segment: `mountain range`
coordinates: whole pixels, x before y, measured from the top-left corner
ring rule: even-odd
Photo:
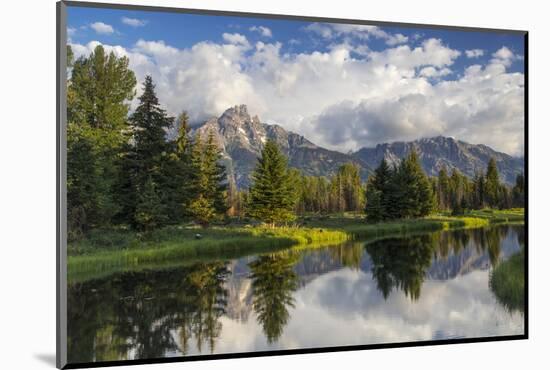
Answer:
[[[266,140],[274,140],[288,158],[289,166],[300,170],[307,175],[329,177],[335,174],[340,166],[349,162],[356,164],[364,181],[384,157],[391,164],[396,164],[413,149],[417,151],[422,166],[428,175],[436,176],[440,169],[445,167],[449,173],[454,168],[472,178],[478,170],[484,172],[491,157],[495,158],[502,181],[508,184],[514,183],[516,175],[523,172],[524,168],[523,158],[514,157],[504,153],[498,152],[485,145],[479,144],[471,144],[448,137],[425,138],[409,142],[397,142],[380,144],[373,148],[362,148],[358,151],[347,154],[321,147],[313,143],[303,136],[286,130],[282,126],[262,123],[258,116],[250,116],[246,104],[229,108],[220,117],[210,119],[193,130],[192,135],[200,134],[204,138],[212,132],[216,141],[222,152],[223,160],[230,178],[240,189],[250,186],[250,177]]]
[[[498,152],[483,144],[471,144],[449,137],[438,136],[431,138],[424,138],[410,142],[397,142],[380,144],[373,148],[361,148],[353,156],[360,159],[372,167],[376,167],[384,157],[391,164],[396,164],[412,150],[416,150],[424,170],[429,176],[437,176],[440,168],[446,168],[449,173],[455,168],[472,179],[478,171],[485,173],[490,158],[495,158],[500,176],[502,181],[508,184],[514,184],[517,175],[524,172],[524,158],[514,157],[504,153]]]

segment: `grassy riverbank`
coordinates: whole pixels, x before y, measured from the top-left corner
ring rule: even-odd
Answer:
[[[235,258],[253,253],[256,254],[279,250],[291,247],[310,248],[340,243],[347,240],[357,238],[366,239],[417,232],[426,232],[449,229],[484,227],[494,223],[523,222],[523,210],[509,210],[503,211],[487,210],[471,212],[462,216],[436,215],[421,219],[369,224],[359,215],[338,215],[319,217],[304,217],[300,219],[301,227],[281,227],[273,228],[230,225],[202,229],[194,227],[176,226],[164,228],[146,236],[127,230],[95,230],[85,239],[69,244],[68,251],[68,271],[69,281],[149,266],[181,264],[185,262],[216,258]]]
[[[157,264],[173,263],[177,264],[189,260],[216,258],[233,258],[252,253],[260,253],[288,248],[294,245],[336,244],[347,240],[350,236],[346,232],[338,230],[284,227],[275,228],[257,227],[240,227],[228,226],[205,229],[190,227],[168,227],[146,236],[124,230],[99,230],[92,233],[89,238],[70,244],[68,250],[68,269],[69,281],[72,277],[102,275],[106,272],[124,271],[143,265],[153,266]],[[196,238],[200,233],[200,239]]]
[[[310,217],[304,219],[305,225],[309,227],[322,227],[346,232],[354,237],[361,238],[375,238],[394,234],[398,235],[410,232],[427,232],[440,230],[474,228],[490,226],[490,225],[506,223],[520,223],[524,222],[524,209],[497,210],[485,209],[486,210],[471,211],[459,216],[454,216],[444,213],[434,215],[420,219],[394,221],[371,224],[365,222],[361,215],[344,215],[329,217]]]
[[[525,256],[523,251],[522,251],[512,256],[506,261],[499,264],[492,272],[490,280],[490,287],[499,301],[507,308],[511,311],[519,310],[524,311],[524,277],[525,275],[524,270]]]

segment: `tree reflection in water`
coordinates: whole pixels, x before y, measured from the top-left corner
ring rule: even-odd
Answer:
[[[216,340],[221,332],[221,324],[218,319],[224,314],[227,303],[227,292],[223,286],[228,274],[226,263],[218,262],[210,264],[198,264],[191,267],[157,271],[133,272],[116,275],[104,280],[94,280],[69,286],[68,303],[68,346],[69,362],[84,362],[128,359],[130,351],[133,358],[157,358],[165,356],[167,352],[180,350],[184,355],[188,352],[191,338],[194,337],[197,349],[202,352],[204,343],[208,344],[209,351],[214,353]],[[179,340],[174,339],[174,331],[178,334]]]
[[[431,265],[432,254],[435,249],[435,240],[432,235],[423,235],[404,239],[388,239],[370,244],[366,244],[366,249],[370,256],[373,262],[372,271],[373,278],[376,280],[378,289],[383,295],[386,300],[393,289],[402,289],[413,301],[419,299],[422,284],[424,280],[427,268]]]
[[[343,266],[347,267],[353,270],[359,270],[364,253],[364,248],[362,243],[353,242],[355,243],[347,243],[336,246],[330,247],[329,251],[331,255],[334,260],[339,262]]]
[[[490,261],[492,267],[495,267],[499,263],[501,250],[501,244],[511,228],[506,225],[498,227],[482,228],[469,230],[470,235],[471,234],[476,246],[480,252],[487,251]]]
[[[259,322],[267,339],[268,343],[273,343],[277,341],[282,334],[283,330],[289,319],[289,307],[294,307],[294,302],[293,293],[298,287],[298,277],[293,268],[299,259],[299,254],[295,253],[284,253],[273,254],[261,256],[249,264],[251,272],[250,277],[252,279],[253,299],[253,307]]]
[[[500,262],[501,246],[503,240],[509,232],[508,226],[438,232],[424,235],[412,236],[405,238],[395,238],[378,241],[365,246],[367,252],[370,256],[373,263],[372,272],[373,277],[376,281],[378,288],[386,300],[393,289],[401,289],[413,301],[420,299],[421,289],[428,269],[432,263],[432,258],[447,260],[451,252],[455,255],[459,255],[472,242],[478,254],[487,252],[491,266],[495,267]],[[522,244],[520,232],[523,228],[518,228],[518,241]]]

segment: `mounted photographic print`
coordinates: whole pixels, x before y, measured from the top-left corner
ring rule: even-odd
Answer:
[[[527,32],[322,18],[74,2],[58,2],[58,368],[69,368],[456,343],[527,338]]]

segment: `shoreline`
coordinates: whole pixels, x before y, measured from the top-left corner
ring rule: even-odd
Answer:
[[[278,227],[273,229],[264,227],[213,227],[209,229],[170,227],[160,230],[151,236],[151,240],[139,241],[136,233],[124,231],[112,231],[111,234],[101,235],[104,239],[114,235],[115,243],[119,242],[122,248],[114,249],[113,245],[100,247],[92,247],[89,240],[82,241],[78,244],[69,246],[68,266],[68,282],[72,283],[105,276],[118,272],[140,270],[146,268],[177,266],[193,262],[209,261],[215,259],[231,259],[253,254],[269,253],[287,249],[305,249],[325,247],[356,239],[368,240],[395,236],[403,236],[410,233],[479,228],[499,224],[524,223],[523,209],[498,211],[494,210],[473,211],[461,216],[435,215],[420,219],[405,220],[368,224],[362,219],[342,216],[319,218],[303,217],[305,227]],[[205,234],[199,239],[194,238],[197,233]]]

